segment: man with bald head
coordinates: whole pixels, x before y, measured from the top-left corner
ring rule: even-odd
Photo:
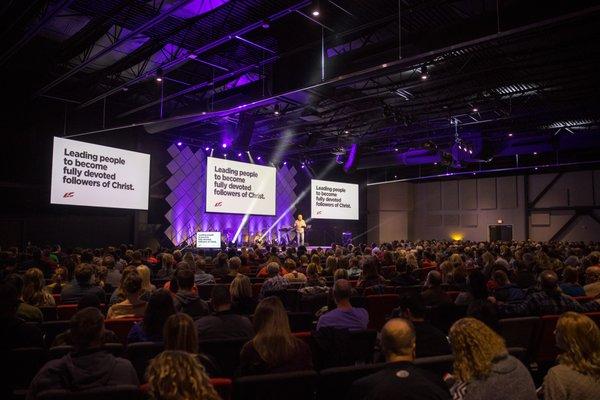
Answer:
[[[595,266],[591,266],[586,269],[585,274],[586,284],[584,287],[584,289],[586,296],[597,297],[600,295],[600,266],[596,265]]]
[[[416,345],[414,327],[410,321],[400,318],[395,318],[387,322],[381,330],[381,344],[388,366],[379,372],[355,381],[350,392],[350,398],[354,400],[362,400],[366,399],[373,400],[385,399],[408,400],[442,400],[450,399],[450,395],[446,386],[437,375],[421,369],[413,365]]]
[[[336,305],[336,309],[328,312],[320,317],[317,324],[317,330],[324,328],[328,328],[354,330],[366,330],[369,320],[368,311],[363,308],[354,308],[350,302],[352,287],[349,281],[345,279],[338,279],[335,283],[333,289],[333,295]]]
[[[539,280],[541,291],[533,293],[527,297],[522,302],[514,304],[505,304],[501,302],[497,302],[500,314],[511,316],[531,316],[554,315],[559,315],[567,311],[581,312],[592,311],[593,308],[588,309],[588,307],[597,307],[594,305],[586,306],[585,308],[569,296],[562,293],[558,285],[559,280],[557,274],[551,270],[545,270],[540,273]],[[494,298],[489,299],[494,302]]]

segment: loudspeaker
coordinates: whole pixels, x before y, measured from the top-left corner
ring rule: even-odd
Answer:
[[[234,147],[240,149],[247,149],[249,146],[254,132],[255,116],[249,113],[240,113],[240,115],[236,131],[237,131],[237,137],[234,143]]]

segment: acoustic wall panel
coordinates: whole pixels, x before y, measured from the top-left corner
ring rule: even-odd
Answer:
[[[445,181],[441,182],[442,202],[442,208],[445,210],[458,210],[459,206],[458,181],[454,180],[452,181]]]
[[[463,210],[477,210],[477,179],[469,179],[467,180],[459,180],[459,192],[460,208]]]
[[[531,225],[534,226],[549,226],[550,224],[550,213],[544,212],[539,212],[537,213],[535,212],[531,214]]]
[[[478,214],[462,214],[460,218],[461,220],[461,225],[464,227],[477,227],[478,225]]]
[[[426,226],[428,226],[432,227],[436,226],[438,227],[442,225],[442,216],[440,215],[432,215],[430,214],[425,216],[425,222]]]
[[[459,224],[459,215],[457,214],[447,214],[449,215],[444,215],[443,218],[444,226],[458,226]]]
[[[512,209],[517,208],[518,204],[517,181],[517,176],[509,176],[505,177],[497,177],[497,185],[498,205],[500,209]]]
[[[592,182],[592,171],[577,171],[567,173],[563,178],[566,184],[568,192],[568,201],[570,206],[590,206],[594,204],[594,198],[593,187],[581,183],[584,182]]]
[[[440,182],[428,182],[424,184],[424,191],[426,210],[441,210],[441,195]]]
[[[496,184],[496,178],[485,178],[483,179],[479,179],[477,184],[478,194],[478,198],[480,209],[484,210],[497,209]]]

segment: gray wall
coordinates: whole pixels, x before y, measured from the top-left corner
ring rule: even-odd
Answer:
[[[466,240],[488,240],[489,225],[497,224],[498,220],[513,227],[513,239],[525,240],[529,229],[529,238],[535,240],[550,240],[558,231],[560,240],[600,240],[600,212],[591,208],[600,206],[600,171],[577,171],[564,173],[555,180],[556,174],[524,175],[421,182],[399,182],[368,186],[367,205],[368,241],[382,242],[398,239],[445,239],[460,237]],[[551,182],[550,188],[534,204],[530,204],[531,216],[527,216],[528,203],[532,203]],[[585,214],[593,210],[594,214],[590,216]],[[562,229],[569,220],[568,226]]]

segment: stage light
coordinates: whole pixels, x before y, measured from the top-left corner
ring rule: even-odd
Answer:
[[[458,146],[459,150],[462,150],[462,146],[459,144]]]
[[[537,155],[538,154],[536,150],[535,152],[534,150],[533,155]]]
[[[238,153],[238,157],[242,157],[242,153],[240,153],[242,152]]]
[[[427,66],[425,65],[423,65],[420,70],[420,75],[422,80],[424,80],[428,79],[428,73]]]
[[[473,107],[472,110],[472,111],[476,113],[477,112],[479,111],[477,107]]]
[[[261,160],[261,156],[258,156],[257,159],[259,162]]]
[[[397,152],[399,151],[399,148],[395,148],[394,151]]]
[[[209,147],[205,147],[205,151],[209,151],[211,149]]]
[[[284,160],[283,165],[287,165],[287,161],[285,161]]]
[[[305,167],[305,163],[302,163],[301,166],[302,169],[306,168]]]
[[[179,141],[176,143],[178,147],[181,147],[183,143],[180,141]]]
[[[263,29],[269,29],[270,27],[270,22],[268,18],[266,18],[262,21],[262,25],[261,25]]]
[[[508,137],[512,137],[513,135],[513,133],[509,133],[508,136]]]
[[[157,68],[156,73],[156,81],[158,82],[162,82],[163,78],[163,72],[162,68]]]
[[[227,158],[227,153],[224,153],[223,156],[225,158]]]
[[[279,104],[275,104],[274,109],[274,115],[279,116],[281,113]]]
[[[470,148],[469,150],[469,154],[473,154],[473,152]]]
[[[227,143],[223,143],[222,146],[222,148],[227,148]]]

